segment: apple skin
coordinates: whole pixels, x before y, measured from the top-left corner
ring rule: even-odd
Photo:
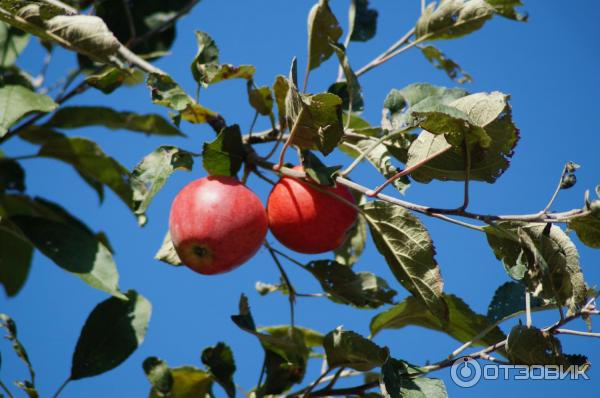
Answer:
[[[169,230],[175,249],[183,264],[200,274],[211,275],[231,271],[250,259],[262,245],[268,229],[266,212],[259,198],[250,190],[233,177],[213,176],[195,180],[183,188],[177,195],[172,204],[169,221]]]
[[[289,177],[283,176],[272,189],[267,204],[267,212],[270,230],[278,241],[290,249],[300,253],[313,254],[321,253],[336,249],[346,240],[348,231],[356,221],[357,215],[357,210],[346,203],[322,191],[327,191],[355,204],[355,200],[347,187],[340,185],[333,187],[319,186],[315,183],[302,181]],[[294,170],[302,170],[302,166],[295,166]],[[313,187],[318,186],[318,190]]]

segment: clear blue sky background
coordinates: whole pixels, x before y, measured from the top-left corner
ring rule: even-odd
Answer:
[[[513,116],[522,133],[510,168],[494,185],[475,183],[472,188],[472,210],[493,213],[530,213],[540,210],[549,199],[564,163],[571,160],[581,164],[576,187],[561,193],[553,209],[566,209],[581,206],[584,190],[600,184],[597,127],[600,51],[600,3],[593,0],[572,2],[536,0],[525,4],[531,20],[523,25],[497,17],[478,32],[460,40],[436,43],[444,52],[474,76],[474,82],[466,87],[472,92],[497,90],[512,94]],[[275,282],[278,278],[277,270],[264,249],[240,269],[222,276],[204,277],[183,268],[175,269],[152,260],[166,230],[170,203],[177,191],[191,180],[205,175],[198,162],[192,173],[177,172],[151,205],[148,225],[142,230],[122,203],[109,191],[103,205],[69,166],[52,160],[25,160],[28,193],[56,200],[95,229],[105,231],[114,247],[123,289],[135,288],[151,301],[155,310],[143,346],[117,369],[95,378],[72,382],[63,393],[63,397],[143,397],[150,389],[140,366],[144,358],[156,354],[172,366],[199,363],[201,349],[222,340],[233,346],[237,367],[236,382],[248,389],[256,384],[262,359],[261,349],[255,338],[239,330],[228,318],[236,312],[240,292],[248,293],[257,324],[266,325],[289,323],[288,299],[278,294],[260,298],[254,290],[255,281]],[[276,74],[287,74],[291,57],[298,56],[302,69],[306,58],[306,16],[313,2],[292,0],[228,1],[205,0],[178,24],[178,36],[171,55],[157,62],[190,92],[195,89],[188,66],[196,51],[193,30],[204,30],[213,36],[221,49],[221,61],[236,64],[249,63],[257,66],[256,83],[271,84]],[[73,349],[86,316],[106,295],[91,288],[36,253],[28,282],[17,298],[0,297],[0,310],[13,316],[38,374],[41,396],[49,396],[68,375]],[[447,292],[459,295],[475,310],[484,314],[496,287],[509,280],[480,233],[430,219],[424,220],[435,242]],[[433,68],[418,51],[413,49],[361,78],[366,98],[365,118],[378,125],[383,101],[389,90],[417,82],[454,86],[444,73]],[[92,138],[129,168],[162,143],[197,151],[214,136],[208,125],[182,125],[189,138],[167,140],[124,131],[111,131],[94,127],[68,133]],[[452,384],[447,368],[433,375],[445,380],[451,396],[479,397],[528,396],[557,397],[587,395],[600,389],[600,373],[593,367],[589,382],[483,382],[466,391]],[[377,37],[366,44],[352,43],[349,54],[352,65],[357,69],[400,37],[417,20],[419,1],[376,1],[371,2],[380,12]],[[382,332],[375,341],[390,347],[394,356],[418,364],[440,360],[459,345],[446,335],[411,326],[402,330]],[[367,335],[369,320],[378,311],[356,310],[321,299],[299,299],[296,323],[326,332],[339,325]],[[238,123],[246,130],[254,113],[247,103],[245,83],[239,80],[217,84],[201,94],[202,103],[222,113],[229,123]],[[97,104],[144,113],[167,111],[152,104],[145,86],[123,89],[107,97],[93,90],[77,98],[70,104]],[[449,207],[460,204],[462,186],[454,182],[411,186],[405,198],[418,203]],[[392,277],[383,259],[370,244],[355,269],[372,271],[386,278],[399,292],[399,300],[408,294]],[[571,337],[562,338],[565,352],[587,354],[593,363],[600,359],[599,340]],[[4,341],[0,346],[3,355],[2,380],[26,379],[25,371]],[[599,255],[579,243],[582,267],[590,285],[600,282]],[[335,77],[337,64],[333,58],[311,76],[309,92],[325,91]],[[49,80],[55,81],[74,65],[74,55],[61,50],[49,70]],[[303,292],[318,292],[318,285],[310,276],[286,263],[293,282]],[[38,45],[30,45],[19,64],[33,73],[38,73],[43,55]],[[2,149],[13,156],[33,153],[36,148],[14,139]],[[381,181],[366,164],[353,177],[370,185]],[[346,27],[347,1],[335,0],[332,6],[342,24]],[[249,183],[264,201],[270,187],[253,177]],[[556,319],[557,313],[534,314],[535,325],[544,326]],[[314,360],[305,381],[314,380],[321,363]],[[347,158],[333,155],[329,163],[349,162]],[[267,128],[266,120],[261,120],[258,128]],[[223,396],[222,390],[215,388],[216,396]],[[579,321],[572,328],[584,328]]]

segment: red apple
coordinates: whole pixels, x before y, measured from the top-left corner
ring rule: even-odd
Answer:
[[[267,230],[267,219],[265,209],[257,196],[233,177],[203,177],[192,182],[183,188],[177,195],[172,204],[169,223],[170,234],[176,251],[183,263],[194,271],[208,275],[228,272],[244,263],[253,256],[263,243]]]
[[[339,185],[335,187],[320,186],[312,182],[308,182],[284,176],[272,189],[267,204],[267,213],[271,232],[284,246],[301,253],[314,254],[329,251],[338,247],[345,241],[348,231],[356,221],[358,210],[342,200],[355,204],[354,198],[350,192],[345,186]],[[302,170],[302,166],[295,166],[295,170]]]

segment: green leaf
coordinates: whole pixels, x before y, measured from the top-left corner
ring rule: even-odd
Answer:
[[[575,231],[581,242],[590,247],[595,248],[600,248],[600,212],[592,212],[589,214],[582,217],[572,218],[567,224],[569,229]],[[594,201],[599,203],[598,201]]]
[[[63,222],[55,221],[42,217],[24,215],[10,216],[10,221],[17,225],[30,242],[41,252],[59,266],[79,277],[90,286],[119,297],[122,296],[118,287],[118,272],[110,251],[91,233],[74,222]]]
[[[31,362],[25,348],[18,338],[17,329],[16,324],[12,318],[5,314],[0,313],[0,328],[4,328],[8,334],[4,337],[10,341],[13,349],[16,354],[23,363],[27,366],[29,374],[31,379],[34,379],[35,373]]]
[[[322,346],[324,337],[322,334],[317,331],[312,329],[299,326],[294,326],[293,333],[298,333],[303,340],[307,348],[313,348]],[[286,338],[292,333],[292,328],[288,325],[279,325],[275,326],[262,327],[257,330],[261,332],[266,332],[271,335],[275,337],[279,337]]]
[[[367,239],[367,223],[363,216],[359,212],[356,222],[347,233],[347,237],[343,244],[334,250],[335,257],[335,261],[346,266],[352,266],[357,262],[365,247]],[[353,193],[356,203],[363,204],[366,202],[365,195]]]
[[[7,296],[12,297],[16,295],[21,289],[26,281],[30,270],[33,253],[33,247],[28,241],[16,235],[16,232],[6,229],[2,223],[0,223],[0,282],[3,286]]]
[[[102,19],[97,16],[87,15],[58,15],[44,22],[47,30],[58,36],[66,42],[68,47],[82,54],[92,56],[92,58],[102,61],[109,61],[111,56],[115,56],[121,45]]]
[[[431,131],[423,131],[410,147],[408,153],[407,167],[414,165],[431,156],[449,143],[453,145],[452,149],[437,157],[413,172],[410,176],[417,181],[427,183],[433,179],[462,181],[466,178],[464,148],[459,144],[460,137],[463,133],[471,143],[469,148],[471,160],[470,179],[492,183],[504,173],[509,166],[514,149],[519,138],[518,130],[512,120],[511,111],[507,95],[497,92],[491,93],[478,93],[460,98],[446,105],[440,105],[440,109],[444,106],[446,110],[455,109],[468,117],[468,126],[463,130],[459,129],[455,130],[459,134],[454,136],[445,133],[443,137],[431,133],[443,133],[448,121],[456,126],[463,119],[453,117],[443,111],[431,120],[431,125],[427,122],[421,126]],[[446,120],[435,126],[436,117],[442,115],[437,121]],[[419,108],[427,108],[427,104],[421,101]],[[421,113],[432,115],[437,111],[426,112]]]
[[[8,190],[21,192],[25,191],[25,171],[17,161],[10,159],[3,158],[3,155],[0,151],[0,194]]]
[[[287,128],[286,103],[286,96],[290,88],[287,80],[283,75],[278,75],[275,80],[273,84],[273,92],[275,96],[275,100],[278,110],[278,114],[279,128],[282,132]]]
[[[461,342],[471,341],[485,330],[492,326],[492,322],[486,317],[476,313],[461,299],[454,295],[445,294],[443,298],[448,307],[448,320],[446,324],[442,322],[414,297],[407,297],[404,301],[377,315],[371,320],[370,327],[371,334],[375,335],[384,329],[400,329],[410,325],[420,326],[429,329],[445,333]],[[505,336],[497,326],[483,337],[472,344],[477,345],[488,346],[503,340]]]
[[[189,0],[175,0],[167,1],[157,0],[129,1],[124,3],[120,0],[103,0],[94,2],[95,13],[104,20],[110,29],[122,43],[131,43],[131,49],[138,54],[149,54],[156,58],[156,54],[166,54],[174,41],[176,36],[176,27],[174,23],[165,27],[165,23],[177,14],[184,15],[192,9]],[[134,35],[137,38],[146,37],[146,40],[132,40]],[[133,32],[130,24],[129,15],[133,23]],[[149,34],[152,32],[151,36],[144,36]]]
[[[191,123],[199,124],[210,122],[218,118],[218,114],[200,105],[195,101],[169,76],[154,73],[148,75],[147,84],[151,90],[152,99],[153,103],[165,106],[178,112],[179,117]]]
[[[208,173],[213,176],[235,176],[241,167],[245,157],[245,153],[240,130],[239,125],[233,125],[227,127],[220,132],[215,140],[209,143],[204,143],[202,156],[203,160],[203,166]]]
[[[365,217],[369,225],[373,239],[377,249],[385,258],[396,279],[433,314],[443,322],[448,319],[448,309],[443,298],[443,283],[438,265],[434,258],[435,250],[431,239],[427,231],[420,221],[406,209],[381,201],[374,201],[361,206]]]
[[[203,350],[201,357],[202,363],[208,367],[212,376],[223,388],[226,392],[229,398],[235,397],[236,389],[233,379],[233,375],[236,369],[233,353],[230,347],[224,343],[220,342],[213,347],[209,347]]]
[[[95,60],[106,63],[113,62],[116,54],[121,45],[102,19],[97,16],[87,15],[72,15],[74,10],[58,2],[16,0],[3,2],[2,5],[5,11],[0,16],[0,20],[4,21],[17,28],[37,36],[44,41],[58,43],[67,48],[90,57]]]
[[[195,80],[205,88],[212,84],[229,79],[240,78],[251,80],[255,72],[255,67],[251,65],[242,65],[238,67],[228,64],[219,64],[219,51],[213,39],[205,32],[196,31],[195,33],[198,46],[198,52],[191,65],[191,71]]]
[[[94,180],[107,186],[130,208],[132,207],[132,191],[129,180],[129,171],[122,165],[118,161],[104,153],[100,147],[93,141],[80,137],[68,138],[63,136],[53,138],[45,142],[40,149],[38,153],[39,156],[47,157],[57,159],[73,166],[79,173],[92,180]]]
[[[347,81],[337,82],[329,87],[328,91],[339,96],[342,100],[342,107],[346,110],[357,112],[364,110],[364,102],[361,87],[357,77],[351,67],[347,57],[346,50],[342,44],[331,43],[331,45],[335,51]]]
[[[352,0],[349,10],[349,25],[348,29],[351,41],[358,41],[362,42],[367,41],[374,37],[376,32],[378,12],[373,9],[369,9],[369,0]]]
[[[44,125],[53,128],[70,129],[91,126],[102,126],[114,130],[125,129],[145,133],[148,135],[185,136],[179,130],[161,116],[157,114],[142,115],[131,112],[119,112],[107,107],[85,106],[61,107]]]
[[[126,360],[138,347],[144,340],[151,314],[151,305],[148,300],[134,291],[127,291],[125,300],[112,297],[98,304],[89,315],[83,327],[73,355],[70,379],[75,380],[95,376],[106,372],[116,367]]]
[[[487,0],[485,1],[495,8],[496,13],[502,16],[516,21],[525,22],[528,18],[527,14],[522,14],[518,12],[515,8],[523,5],[520,0]]]
[[[586,298],[587,291],[580,267],[578,250],[563,230],[556,226],[548,224],[536,223],[501,222],[485,228],[487,239],[497,258],[502,261],[510,276],[514,278],[513,268],[525,268],[518,274],[523,274],[522,281],[534,296],[550,300],[556,300],[561,305],[569,305],[572,310],[583,304]]]
[[[400,90],[395,89],[391,90],[384,101],[384,105],[382,121],[382,128],[392,131],[403,129],[409,127],[415,127],[415,122],[411,110],[422,102],[424,102],[430,106],[441,105],[446,105],[457,99],[467,95],[467,92],[458,88],[448,88],[435,86],[428,84],[419,83],[410,85]],[[422,109],[424,104],[421,104]]]
[[[141,84],[144,80],[144,75],[137,70],[133,69],[122,69],[112,66],[108,66],[98,72],[91,74],[85,78],[85,82],[89,85],[99,90],[105,94],[109,94],[111,93],[124,84],[131,85]]]
[[[286,113],[288,117],[293,119],[291,124],[288,120],[288,125],[292,126],[296,126],[297,130],[291,143],[303,149],[319,149],[325,156],[332,152],[340,141],[344,133],[342,122],[342,99],[336,95],[331,93],[320,93],[315,95],[305,95],[299,96],[299,109],[296,111],[290,111],[288,106],[286,106]],[[290,88],[290,92],[297,89]]]
[[[170,232],[167,232],[163,241],[163,243],[158,251],[155,255],[155,259],[174,266],[179,266],[183,265],[175,249],[170,236]]]
[[[526,288],[523,284],[515,282],[506,282],[497,289],[491,302],[488,307],[487,317],[491,322],[496,322],[508,316],[518,312],[525,311],[526,304],[525,300]],[[544,302],[538,298],[532,296],[531,303],[531,307],[532,309],[543,306]]]
[[[271,330],[267,328],[257,331],[248,303],[247,297],[242,294],[239,306],[239,314],[231,317],[234,323],[243,330],[256,336],[259,340],[265,352],[265,359],[266,379],[264,384],[259,388],[258,395],[265,394],[278,394],[288,390],[293,384],[300,383],[304,377],[309,356],[310,350],[307,344],[307,334],[298,328],[291,329],[285,333],[281,333],[281,326]],[[267,333],[260,332],[265,330]]]
[[[188,152],[172,146],[161,146],[145,157],[133,170],[130,178],[133,191],[133,209],[141,225],[145,225],[146,219],[145,214],[152,199],[165,184],[170,175],[176,170],[180,169],[190,171],[193,165],[193,156]]]
[[[170,369],[173,379],[173,385],[171,391],[167,396],[170,398],[208,398],[210,395],[212,387],[212,378],[210,374],[204,371],[191,366],[184,366],[182,367]],[[160,398],[165,396],[153,386],[149,396],[151,398]]]
[[[366,137],[364,139],[351,141],[345,140],[340,144],[340,149],[352,157],[358,157],[363,153],[368,152],[365,158],[384,176],[386,180],[392,177],[402,170],[395,166],[392,161],[392,156],[391,152],[393,143],[403,144],[404,140],[401,138],[396,140],[391,139],[390,145],[380,144],[371,149],[378,141],[378,139]],[[410,185],[409,179],[405,176],[394,181],[392,185],[401,193],[405,193]],[[408,141],[406,145],[411,145]]]
[[[318,67],[332,55],[334,50],[329,44],[331,42],[337,42],[342,34],[342,30],[335,16],[331,10],[327,0],[318,0],[320,1],[311,8],[308,18],[308,70],[312,70]]]
[[[423,377],[415,377],[411,374],[418,373],[418,369],[403,361],[397,360],[391,358],[381,367],[380,385],[382,396],[386,398],[399,398],[403,397],[414,398],[446,398],[448,395],[444,384],[442,380]]]
[[[164,396],[168,395],[171,391],[173,387],[174,381],[173,375],[166,362],[156,357],[147,357],[143,363],[143,369],[154,390]]]
[[[430,3],[423,14],[419,18],[416,25],[416,36],[419,41],[445,39],[452,39],[464,36],[481,28],[494,14],[495,10],[489,3],[484,0],[447,0],[439,3],[437,7],[435,3]]]
[[[29,41],[29,35],[22,31],[3,22],[0,22],[0,41],[1,45],[0,62],[0,67],[5,68],[13,65],[22,51],[25,49]]]
[[[252,80],[247,81],[247,89],[249,101],[250,104],[259,114],[267,116],[272,115],[273,101],[273,96],[269,87],[270,86],[263,86],[255,88]]]
[[[342,166],[335,166],[329,167],[324,165],[319,158],[306,149],[301,155],[302,159],[302,166],[308,177],[320,185],[329,186],[334,186],[335,182],[334,173],[338,171]]]
[[[305,268],[317,278],[324,290],[332,301],[353,306],[360,308],[377,308],[383,305],[393,303],[393,297],[397,294],[394,290],[390,288],[385,280],[369,272],[360,272],[356,273],[349,267],[333,261],[325,260],[309,262]]]
[[[54,110],[59,106],[49,97],[42,94],[38,94],[28,88],[18,85],[5,85],[0,88],[0,108],[4,110],[0,118],[0,137],[2,137],[7,133],[9,128],[23,117],[30,113],[35,112],[47,113]]]
[[[370,340],[352,331],[345,331],[339,328],[332,331],[325,336],[323,343],[329,368],[345,367],[364,372],[380,366],[386,361],[389,356],[389,351],[387,347],[381,347]]]
[[[367,224],[364,218],[359,214],[356,222],[348,232],[348,236],[342,245],[334,250],[335,258],[336,262],[346,266],[352,266],[357,262],[365,247],[367,240]]]
[[[564,359],[562,356],[562,348],[559,340],[551,334],[544,332],[537,328],[520,325],[513,327],[507,339],[506,350],[511,363],[529,365],[555,365],[564,364]]]
[[[466,72],[455,62],[451,59],[447,58],[441,51],[432,45],[421,47],[420,48],[423,54],[427,59],[430,62],[438,69],[445,71],[449,78],[460,84],[463,84],[468,82],[472,82],[472,77]]]

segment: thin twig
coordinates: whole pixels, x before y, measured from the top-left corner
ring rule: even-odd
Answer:
[[[309,386],[308,390],[304,391],[303,398],[306,398],[315,395],[311,395],[312,390],[323,380],[323,378],[327,376],[328,374],[332,369],[328,368],[325,372],[321,373],[319,377]]]
[[[401,44],[409,43],[402,47],[396,48],[391,51],[389,50],[379,56],[355,72],[356,76],[360,76],[400,54],[421,43],[424,39],[418,39],[412,42],[408,43],[409,38],[414,34],[414,28],[403,39],[406,38]]]
[[[548,203],[540,213],[541,214],[547,214],[550,209],[562,188],[562,185],[563,179],[567,172],[567,165],[565,165],[561,173],[559,181],[555,190],[553,194]]]
[[[589,332],[581,331],[566,329],[559,329],[554,329],[554,333],[565,334],[575,335],[579,336],[590,337],[600,338],[600,333]]]
[[[281,169],[284,163],[285,154],[287,150],[294,138],[300,128],[300,123],[303,117],[306,108],[302,107],[299,113],[292,129],[285,143],[281,150],[278,163],[275,167],[275,170]]]
[[[384,142],[391,139],[401,135],[405,134],[407,130],[400,130],[383,136],[378,139],[369,147],[363,152],[361,152],[347,168],[343,170],[338,173],[339,176],[344,177],[348,175],[353,169],[357,167],[360,162],[366,158],[371,152]]]
[[[121,4],[124,10],[125,15],[127,20],[128,30],[129,28],[130,39],[129,41],[133,40],[137,35],[136,32],[134,20],[130,9],[128,5],[129,1],[127,0],[121,0]]]
[[[526,325],[529,329],[530,328],[532,324],[531,309],[531,295],[529,291],[525,291],[525,301],[526,321]]]
[[[275,251],[269,243],[265,240],[264,245],[266,247],[274,261],[279,270],[284,281],[287,286],[289,293],[288,297],[289,297],[291,325],[291,329],[294,330],[295,326],[294,303],[295,305],[295,289],[292,284],[280,261],[279,260]]]
[[[413,172],[426,164],[437,157],[446,152],[452,148],[449,144],[447,147],[422,160],[407,168],[397,173],[393,176],[387,180],[381,185],[374,190],[367,193],[367,196],[372,197],[376,196],[385,189],[388,185],[392,183],[398,179]]]
[[[63,390],[71,380],[71,378],[69,377],[63,382],[55,393],[52,397],[53,398],[57,398]]]
[[[0,388],[5,391],[5,392],[9,398],[15,398],[14,396],[4,383],[0,380]]]

